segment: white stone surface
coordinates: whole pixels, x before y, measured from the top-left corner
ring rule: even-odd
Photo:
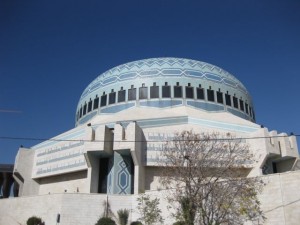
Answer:
[[[94,225],[99,217],[103,215],[107,197],[114,215],[117,216],[117,210],[126,208],[130,210],[130,221],[138,220],[139,216],[136,208],[138,203],[136,201],[137,195],[112,195],[94,194],[72,193],[64,193],[62,194],[55,194],[3,199],[0,200],[0,225],[16,225],[25,224],[27,219],[33,215],[38,216],[43,218],[47,225],[55,224],[56,216],[59,212],[61,216],[61,221],[60,225]],[[265,225],[298,225],[300,220],[300,194],[299,190],[300,184],[300,171],[296,171],[263,176],[266,185],[263,191],[259,196],[266,218]],[[160,207],[165,220],[164,225],[172,224],[174,220],[171,215],[172,210],[167,207],[166,194],[164,191],[148,191],[147,193],[153,198],[157,197],[160,198]]]

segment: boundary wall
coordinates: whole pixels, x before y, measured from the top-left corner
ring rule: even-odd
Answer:
[[[60,194],[54,194],[2,199],[0,201],[0,225],[25,225],[28,218],[34,215],[40,217],[45,221],[45,225],[56,225],[56,219],[58,212],[60,215],[60,223],[57,225],[94,225],[98,219],[105,213],[105,206],[107,198],[112,212],[116,216],[119,209],[130,209],[129,221],[137,220],[138,216],[136,209],[137,204],[136,199],[137,195],[116,195],[94,194],[72,193],[62,193]],[[266,218],[265,225],[298,225],[300,220],[300,171],[294,171],[283,173],[263,176],[263,179],[266,184],[263,191],[259,196]],[[168,208],[162,191],[150,191],[145,193],[155,197],[159,197],[160,199],[162,214],[165,219],[165,224],[171,224],[174,222],[170,216],[170,212]]]

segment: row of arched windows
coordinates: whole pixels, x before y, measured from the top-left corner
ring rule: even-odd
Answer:
[[[210,102],[214,102],[235,108],[249,115],[255,120],[254,110],[249,105],[246,100],[245,102],[242,98],[238,99],[235,94],[232,96],[227,92],[225,93],[221,92],[220,88],[216,91],[211,89],[211,86],[207,89],[202,88],[200,83],[198,87],[193,87],[189,82],[187,86],[183,87],[177,82],[175,86],[169,86],[167,81],[165,85],[160,87],[156,85],[154,81],[153,86],[147,87],[143,83],[141,87],[137,88],[132,85],[127,91],[122,88],[117,92],[112,88],[110,93],[103,92],[102,96],[98,97],[98,94],[93,100],[91,99],[82,106],[77,113],[77,120],[78,120],[90,112],[99,108],[100,107],[104,107],[108,105],[130,101],[147,99],[164,98],[181,98],[201,100],[206,100]],[[173,88],[173,92],[172,94],[171,88]],[[148,88],[150,90],[148,93]]]

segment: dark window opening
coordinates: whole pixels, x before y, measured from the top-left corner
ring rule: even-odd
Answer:
[[[107,181],[109,170],[109,159],[107,158],[100,158],[99,161],[99,178],[98,189],[98,193],[107,193]]]
[[[126,91],[125,90],[122,90],[118,91],[118,102],[125,102]]]
[[[111,93],[109,93],[109,104],[114,104],[116,101],[116,92],[114,92],[113,89]]]
[[[190,84],[189,82],[189,86],[185,87],[186,94],[186,98],[192,98],[193,100],[194,96],[194,92],[193,87],[190,86]]]
[[[165,82],[165,86],[162,86],[162,97],[165,98],[170,98],[171,96],[171,92],[170,85],[169,87],[167,82]]]
[[[204,89],[200,87],[198,88],[197,89],[197,99],[205,99],[204,93]]]
[[[233,97],[233,104],[234,108],[238,108],[238,100],[234,95]]]
[[[277,166],[275,162],[272,162],[273,173],[277,173]]]
[[[82,105],[80,109],[79,115],[80,119],[82,116]]]
[[[139,99],[147,99],[148,98],[148,94],[147,91],[148,93],[148,88],[144,86],[146,85],[144,84],[141,85],[143,86],[139,88]]]
[[[101,100],[100,105],[101,107],[106,106],[107,102],[107,96],[104,92],[102,96],[101,95]]]
[[[226,96],[225,97],[226,105],[231,106],[231,97],[228,93],[224,95]]]
[[[243,111],[244,111],[244,104],[243,100],[240,99],[240,110]]]
[[[245,105],[246,113],[249,114],[248,104],[246,102]]]
[[[134,89],[132,84],[131,89],[128,90],[128,98],[129,102],[131,100],[136,100],[136,89],[135,87]]]
[[[214,102],[214,91],[209,89],[207,91],[207,100],[210,101]]]
[[[92,101],[91,98],[88,104],[88,111],[89,113],[92,109]]]
[[[253,114],[253,118],[255,121],[255,113],[253,109],[252,114]]]
[[[159,98],[159,87],[155,85],[157,84],[155,83],[154,81],[153,86],[150,87],[150,98]]]
[[[219,91],[217,93],[217,103],[223,104],[223,93]]]
[[[99,106],[99,98],[96,94],[96,99],[95,97],[94,102],[93,109],[97,109]]]
[[[83,110],[83,115],[87,114],[86,113],[87,108],[87,104],[85,102]]]
[[[183,87],[179,86],[179,82],[176,83],[177,86],[174,86],[174,98],[182,98],[182,88]]]
[[[250,116],[252,117],[252,109],[253,108],[249,107]]]

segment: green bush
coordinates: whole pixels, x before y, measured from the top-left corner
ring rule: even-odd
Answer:
[[[95,225],[116,225],[115,221],[108,217],[103,217],[99,219]]]
[[[144,225],[139,221],[135,221],[131,222],[131,224],[129,225]]]
[[[42,225],[43,223],[42,224],[42,219],[38,217],[34,216],[33,216],[29,218],[28,219],[26,223],[28,225]]]
[[[176,221],[178,222],[173,223],[173,225],[185,225],[185,222],[181,221]]]
[[[117,211],[118,216],[120,225],[126,225],[128,221],[129,214],[129,210],[127,209],[121,209]]]

